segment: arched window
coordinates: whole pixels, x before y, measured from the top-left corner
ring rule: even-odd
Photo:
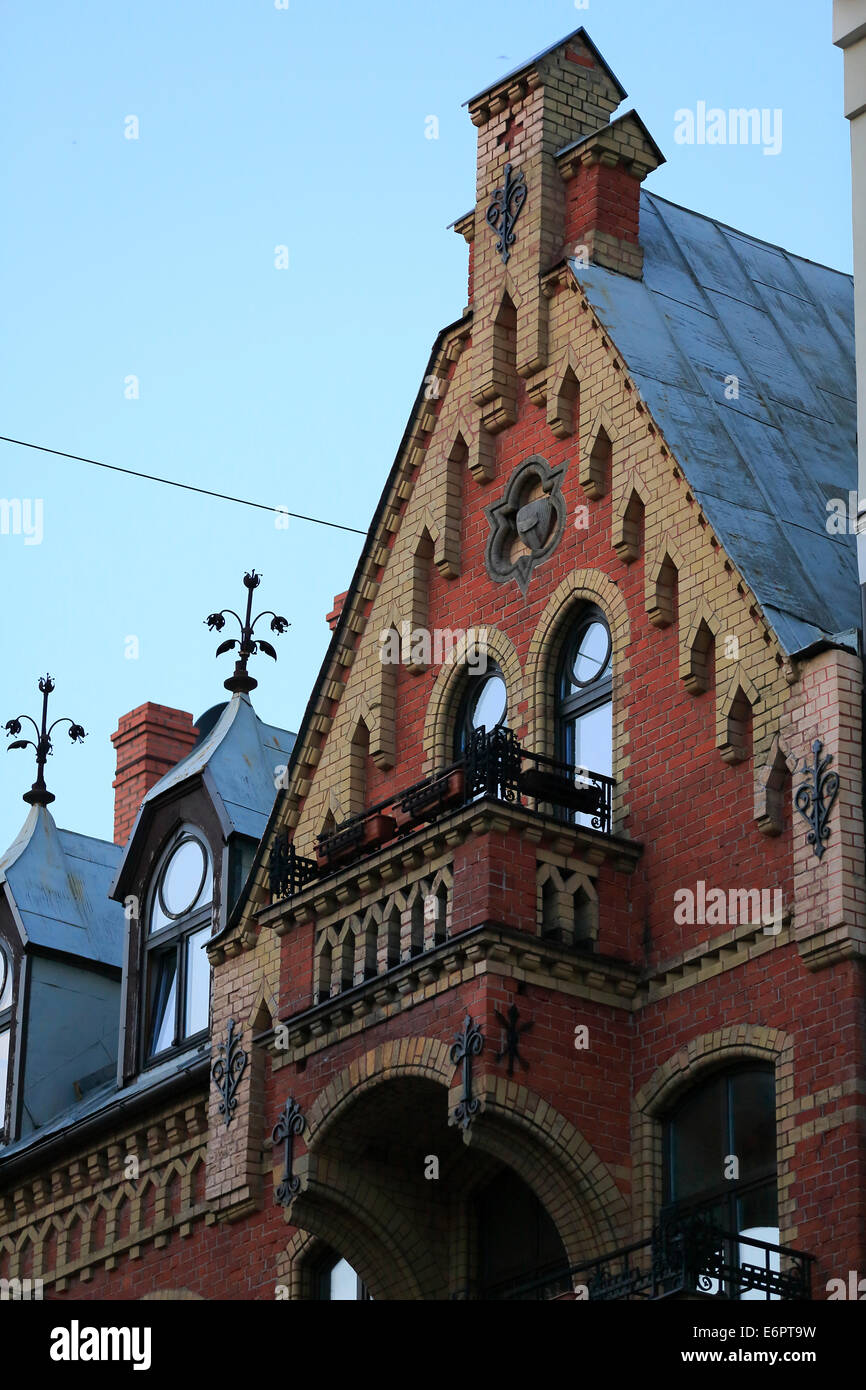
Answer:
[[[318,1277],[318,1299],[324,1301],[373,1301],[361,1279],[345,1259],[332,1254],[321,1267]]]
[[[716,1075],[689,1091],[667,1118],[664,1128],[664,1197],[667,1214],[682,1215],[699,1210],[725,1232],[739,1235],[741,1259],[764,1265],[764,1252],[753,1246],[749,1255],[748,1237],[775,1245],[779,1240],[776,1161],[775,1079],[772,1067],[750,1063]],[[764,1295],[746,1292],[745,1297]],[[718,1285],[706,1291],[718,1292]]]
[[[144,1052],[146,1061],[185,1044],[187,1040],[207,1030],[209,1022],[210,969],[205,947],[212,928],[213,874],[209,849],[196,831],[185,826],[175,834],[160,859],[150,891],[146,921],[145,958],[146,999]]]
[[[462,756],[473,733],[482,727],[488,732],[497,727],[508,726],[507,689],[500,667],[489,661],[482,674],[469,675],[459,708],[455,733],[455,757]]]
[[[2,945],[0,945],[0,1143],[5,1135],[6,1102],[9,1068],[12,1004],[12,989],[13,983],[11,958]]]
[[[583,609],[564,642],[557,672],[556,701],[556,755],[561,761],[608,777],[612,777],[612,647],[609,629],[601,611],[592,604]],[[590,817],[578,815],[576,820],[589,823]]]

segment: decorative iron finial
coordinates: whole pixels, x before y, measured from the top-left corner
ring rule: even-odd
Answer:
[[[290,625],[286,619],[268,610],[261,613],[253,620],[251,616],[253,593],[262,580],[254,570],[245,574],[243,582],[248,592],[245,621],[233,610],[224,610],[210,614],[205,621],[210,630],[220,632],[225,625],[227,613],[238,621],[241,631],[241,639],[229,639],[219,645],[216,651],[216,657],[238,646],[238,656],[232,676],[224,682],[225,688],[232,692],[246,693],[254,689],[259,682],[247,672],[247,660],[260,649],[276,661],[277,653],[271,643],[261,638],[254,640],[252,635],[255,625],[262,617],[271,616],[270,630],[278,635],[282,635]]]
[[[68,723],[70,727],[67,732],[72,742],[81,742],[86,736],[84,728],[67,717],[62,717],[47,726],[47,713],[48,699],[55,687],[54,680],[47,674],[38,681],[38,687],[43,696],[41,730],[30,716],[21,715],[5,723],[7,737],[20,735],[22,720],[29,722],[36,732],[36,741],[28,739],[17,739],[8,745],[7,751],[31,746],[36,750],[37,777],[29,792],[24,794],[23,799],[29,804],[46,806],[55,800],[54,795],[47,790],[44,779],[44,769],[46,760],[53,750],[51,736],[53,731],[59,724]]]

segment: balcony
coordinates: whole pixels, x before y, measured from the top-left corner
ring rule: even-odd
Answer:
[[[316,840],[316,859],[298,855],[285,833],[274,840],[270,862],[271,902],[293,898],[317,880],[338,872],[347,866],[440,821],[445,816],[484,798],[553,818],[568,827],[580,827],[610,836],[614,779],[524,749],[510,730],[499,728],[489,731],[477,729],[465,755],[426,779],[419,781],[347,820]]]
[[[600,1301],[660,1300],[670,1298],[689,1299],[810,1301],[814,1256],[791,1248],[764,1242],[750,1235],[726,1232],[699,1214],[657,1225],[651,1237],[600,1258],[523,1284],[511,1284],[487,1291],[487,1297],[496,1300],[573,1300],[579,1298]]]

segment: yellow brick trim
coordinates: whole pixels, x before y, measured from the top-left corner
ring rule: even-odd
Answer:
[[[614,824],[621,821],[627,810],[627,781],[622,764],[622,753],[627,737],[625,713],[620,694],[629,664],[627,653],[630,641],[630,627],[626,602],[618,587],[603,572],[592,570],[575,570],[559,584],[548,601],[531,638],[526,659],[525,686],[530,699],[526,720],[529,732],[527,742],[530,749],[544,756],[555,756],[555,673],[563,643],[582,605],[594,602],[604,613],[611,634],[614,681],[613,694],[613,775],[616,781],[613,812]]]
[[[465,686],[467,650],[470,644],[465,633],[454,649],[453,660],[442,665],[433,684],[425,717],[423,745],[428,771],[452,762],[457,708]],[[484,639],[488,658],[500,667],[506,684],[510,725],[516,728],[518,720],[517,712],[525,703],[527,687],[515,646],[507,636],[494,627],[486,626],[476,630],[479,646]]]
[[[634,1240],[647,1238],[662,1206],[663,1168],[662,1138],[663,1118],[679,1096],[713,1072],[741,1060],[757,1059],[774,1065],[776,1090],[777,1176],[779,1195],[780,1244],[791,1244],[793,1221],[793,1202],[784,1195],[790,1183],[791,1132],[793,1127],[794,1066],[792,1037],[779,1029],[741,1023],[696,1036],[665,1061],[636,1093],[632,1105]]]

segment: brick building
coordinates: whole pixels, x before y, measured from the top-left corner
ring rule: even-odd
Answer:
[[[636,112],[614,115],[627,94],[581,29],[468,102],[478,134],[477,204],[453,225],[469,246],[469,305],[438,337],[350,585],[330,613],[331,639],[297,736],[262,726],[236,673],[230,702],[203,722],[151,705],[120,721],[117,846],[92,850],[94,894],[112,865],[106,962],[60,942],[61,899],[38,940],[20,908],[45,857],[32,827],[3,862],[0,939],[9,967],[0,1012],[9,1042],[5,1147],[0,1150],[0,1278],[42,1278],[50,1298],[445,1299],[825,1296],[866,1262],[864,1107],[864,908],[859,590],[853,537],[827,523],[857,478],[851,277],[800,259],[641,189],[664,156]],[[63,1072],[38,1112],[24,1082],[40,1025],[37,997],[23,982],[52,951],[116,993],[119,1040],[92,1010],[80,1026],[96,1061],[115,1050],[115,1074]],[[40,804],[30,817],[71,856],[76,847]],[[209,1026],[206,978],[192,949],[205,941],[211,964]]]

